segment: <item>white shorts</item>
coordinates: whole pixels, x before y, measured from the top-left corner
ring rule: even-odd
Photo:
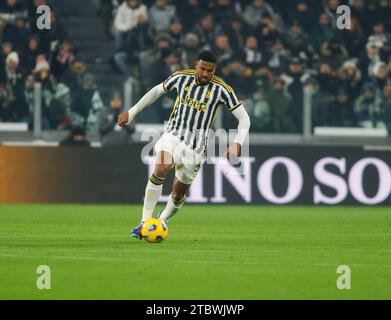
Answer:
[[[175,170],[175,175],[178,180],[183,183],[190,185],[195,178],[200,168],[203,159],[203,155],[196,152],[189,147],[177,137],[170,133],[165,132],[156,143],[154,148],[157,155],[161,151],[165,151],[171,154],[174,160]]]

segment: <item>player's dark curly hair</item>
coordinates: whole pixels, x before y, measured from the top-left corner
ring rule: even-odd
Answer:
[[[217,58],[214,52],[213,52],[209,50],[205,50],[201,52],[200,52],[198,56],[198,60],[201,60],[213,63],[217,63]]]

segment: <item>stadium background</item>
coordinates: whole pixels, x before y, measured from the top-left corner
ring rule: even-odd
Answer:
[[[385,185],[384,195],[390,193],[389,129],[391,124],[390,55],[391,41],[389,15],[391,8],[388,0],[374,1],[277,1],[190,0],[184,1],[88,1],[24,1],[2,0],[0,6],[2,55],[0,70],[0,142],[3,146],[0,160],[2,169],[1,202],[103,202],[141,202],[142,194],[129,174],[137,167],[137,181],[145,181],[150,172],[140,156],[143,132],[147,129],[162,130],[174,103],[172,96],[165,97],[139,115],[133,125],[121,131],[115,127],[117,113],[126,110],[150,88],[178,69],[191,68],[197,52],[204,48],[215,50],[219,58],[218,74],[234,87],[251,117],[250,152],[256,162],[251,172],[250,203],[276,203],[259,196],[257,170],[268,159],[293,154],[304,173],[304,195],[283,203],[298,203],[313,204],[314,169],[317,162],[326,156],[347,160],[346,172],[331,164],[327,168],[348,182],[350,169],[355,161],[373,156],[386,165],[379,169],[370,162],[358,179],[367,198],[375,197]],[[271,184],[280,197],[289,189],[289,172],[277,164]],[[351,30],[341,30],[336,27],[337,7],[345,3],[351,7]],[[35,10],[40,4],[51,7],[51,30],[39,30],[36,26],[38,15]],[[230,180],[224,180],[227,203],[249,203],[239,190],[232,190]],[[219,112],[214,128],[235,128],[235,121],[228,112]],[[63,151],[54,147],[63,146],[122,147],[129,151],[110,149],[104,150]],[[350,189],[342,204],[363,203],[356,200]],[[116,177],[122,173],[128,177],[118,184],[107,182],[110,176]],[[322,184],[323,193],[336,196],[336,190]],[[389,196],[384,196],[372,204],[390,204]],[[208,165],[204,169],[213,174],[217,165]],[[308,153],[315,158],[309,163],[304,160]],[[97,181],[81,188],[82,181]],[[217,185],[213,178],[206,186]],[[213,191],[206,202],[213,202]],[[24,146],[30,147],[25,150],[12,150]],[[37,179],[32,179],[31,167]]]
[[[390,129],[391,119],[390,0],[320,0],[314,1],[288,0],[145,0],[135,12],[120,0],[0,0],[0,276],[0,299],[390,299],[391,267],[390,221],[391,165]],[[129,231],[139,223],[144,190],[151,168],[141,156],[146,130],[161,132],[174,98],[168,95],[139,115],[134,124],[120,131],[115,125],[117,113],[130,107],[151,87],[179,69],[192,67],[194,58],[202,47],[215,50],[219,58],[218,75],[234,88],[251,117],[250,149],[241,162],[248,165],[242,175],[235,174],[241,170],[221,157],[204,166],[189,194],[188,202],[169,224],[169,239],[156,246],[129,238]],[[336,8],[342,4],[349,5],[352,15],[351,30],[338,30]],[[50,30],[37,30],[36,7],[47,4],[52,10]],[[37,290],[37,268],[47,264],[52,270],[52,289]],[[351,291],[337,288],[337,267],[348,265],[352,271]],[[214,128],[232,129],[237,125],[229,113],[219,112]],[[170,191],[171,175],[163,193],[163,201]],[[162,200],[155,213],[165,205]]]

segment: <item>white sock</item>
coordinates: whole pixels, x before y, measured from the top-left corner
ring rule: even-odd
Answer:
[[[142,222],[148,219],[152,218],[155,207],[162,193],[164,178],[160,178],[155,176],[156,175],[152,175],[149,180],[146,187],[144,201],[143,211]]]
[[[185,201],[185,197],[181,200],[178,202],[174,202],[171,195],[170,195],[168,200],[167,203],[166,207],[160,216],[160,218],[158,219],[166,221],[167,220],[176,214],[182,207]]]

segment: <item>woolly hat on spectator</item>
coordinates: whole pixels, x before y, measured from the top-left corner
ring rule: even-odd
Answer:
[[[374,76],[377,76],[378,72],[379,72],[380,68],[386,67],[387,66],[386,63],[385,63],[381,61],[377,61],[374,65],[372,71],[372,72]]]
[[[186,42],[191,40],[198,41],[199,39],[199,37],[194,33],[188,32],[190,33],[187,33],[184,40],[186,41]]]
[[[374,40],[371,40],[367,42],[366,47],[367,49],[373,47],[382,48],[383,45],[382,42]]]
[[[56,88],[56,91],[54,97],[56,98],[60,98],[70,93],[70,89],[65,84],[61,83],[59,83]]]
[[[50,66],[44,55],[39,55],[37,58],[36,67],[35,65],[34,73],[39,72],[42,70],[50,70]]]
[[[351,59],[346,61],[342,64],[342,68],[352,68],[356,69],[357,65],[357,59]]]
[[[19,56],[17,52],[14,51],[10,53],[7,56],[6,60],[6,64],[7,64],[11,61],[15,62],[18,66],[20,61]]]
[[[95,77],[90,73],[85,73],[82,78],[82,80],[83,82],[88,81],[95,81]]]

